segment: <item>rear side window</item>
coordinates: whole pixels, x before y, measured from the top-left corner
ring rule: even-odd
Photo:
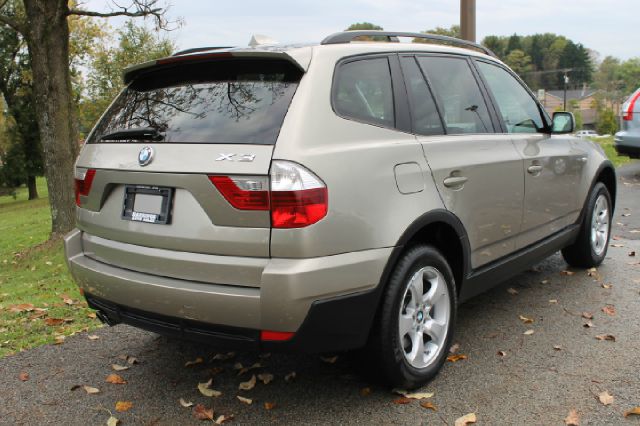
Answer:
[[[251,60],[227,60],[184,64],[175,64],[141,74],[122,92],[98,124],[88,143],[139,141],[141,136],[122,137],[118,132],[151,127],[156,133],[152,140],[168,143],[274,144],[292,98],[303,73],[287,62]]]
[[[466,59],[449,57],[425,57],[418,57],[418,62],[427,76],[431,87],[439,103],[448,134],[494,133],[494,129],[488,111],[486,104],[473,74]]]
[[[336,113],[344,117],[387,127],[394,127],[395,123],[391,77],[389,63],[387,58],[372,58],[353,61],[340,65],[338,69],[334,86],[334,106]]]
[[[442,123],[432,95],[420,70],[414,58],[412,57],[403,57],[402,63],[408,95],[412,110],[412,125],[414,133],[421,135],[439,135],[444,133]]]

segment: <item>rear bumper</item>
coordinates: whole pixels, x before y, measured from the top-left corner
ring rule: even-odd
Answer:
[[[640,134],[631,134],[628,132],[625,131],[616,133],[614,140],[614,146],[618,154],[625,155],[632,157],[640,157]]]
[[[377,304],[377,286],[392,249],[378,249],[310,259],[264,259],[221,256],[193,255],[198,264],[187,258],[189,254],[167,250],[151,249],[93,238],[91,245],[80,230],[75,230],[65,237],[65,250],[70,271],[92,307],[99,309],[115,322],[123,322],[162,333],[197,340],[204,340],[221,346],[274,349],[279,348],[314,352],[355,348],[364,344]],[[193,268],[203,268],[213,274],[219,269],[227,282],[235,275],[239,285],[188,280],[167,276],[161,265],[154,271],[149,267],[164,258],[169,263],[184,260],[183,265]],[[97,246],[110,246],[112,251],[136,253],[136,263],[109,264],[93,250]],[[259,342],[259,330],[296,332],[295,337],[287,342]],[[139,264],[143,271],[131,270]],[[85,245],[92,247],[87,252]]]

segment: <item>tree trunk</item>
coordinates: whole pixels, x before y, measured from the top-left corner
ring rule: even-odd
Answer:
[[[52,221],[52,237],[61,235],[72,229],[75,223],[75,211],[73,169],[74,163],[79,150],[76,112],[73,100],[69,67],[69,30],[67,20],[68,7],[67,0],[23,0],[27,17],[24,35],[26,39],[31,57],[34,89],[35,107],[44,157],[45,174],[48,187]]]
[[[36,183],[36,176],[30,175],[27,178],[28,196],[28,200],[33,200],[38,198],[38,195]]]

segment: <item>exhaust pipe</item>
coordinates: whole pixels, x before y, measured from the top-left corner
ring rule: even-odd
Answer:
[[[102,323],[107,325],[110,326],[114,326],[118,324],[120,322],[112,319],[105,313],[103,311],[97,310],[96,312],[96,316]]]

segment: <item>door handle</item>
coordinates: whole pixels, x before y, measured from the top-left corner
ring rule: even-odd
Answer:
[[[443,183],[445,187],[450,188],[460,189],[468,180],[468,178],[463,176],[451,176],[444,179]]]
[[[543,166],[534,164],[534,165],[529,166],[527,169],[528,173],[534,175],[538,175],[543,170]]]

